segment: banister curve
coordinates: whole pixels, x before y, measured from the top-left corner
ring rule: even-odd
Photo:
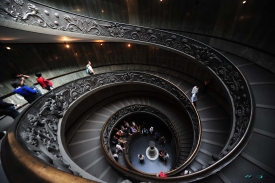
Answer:
[[[83,38],[125,42],[131,42],[141,44],[157,46],[177,53],[188,57],[201,64],[219,80],[223,84],[224,88],[228,93],[232,110],[232,115],[233,127],[228,141],[222,152],[217,155],[213,155],[213,161],[204,170],[194,173],[194,176],[203,177],[206,175],[210,175],[218,171],[237,156],[245,146],[252,131],[251,130],[254,106],[254,102],[248,82],[239,69],[232,64],[226,57],[214,49],[204,44],[184,36],[169,32],[145,27],[129,25],[121,23],[101,20],[88,17],[56,9],[31,0],[13,1],[9,3],[5,3],[1,2],[0,7],[1,11],[7,14],[0,18],[0,25],[37,32],[53,34],[65,34]],[[58,106],[57,110],[63,110],[69,106]],[[79,94],[78,92],[72,92],[73,98]],[[54,151],[56,147],[54,146],[50,148]],[[31,116],[31,120],[38,120]],[[45,124],[40,121],[36,124]]]
[[[194,140],[195,144],[193,148],[193,156],[188,159],[194,158],[200,144],[201,128],[199,117],[197,112],[186,95],[178,88],[169,82],[151,74],[139,72],[121,72],[99,74],[94,76],[90,76],[83,79],[79,79],[57,88],[56,88],[51,92],[44,95],[31,105],[25,112],[21,114],[22,117],[18,121],[16,129],[17,138],[21,145],[28,149],[29,153],[32,154],[55,167],[67,172],[86,177],[81,169],[77,168],[73,161],[64,157],[68,156],[62,152],[66,152],[63,147],[62,132],[62,120],[65,113],[69,110],[71,105],[81,97],[96,89],[119,84],[136,84],[138,83],[150,85],[167,92],[177,100],[185,109],[193,125],[194,135]],[[178,166],[177,170],[180,170]],[[95,179],[93,180],[97,181],[99,180]]]
[[[176,149],[177,158],[179,155],[179,149],[180,149],[178,132],[177,131],[172,121],[159,110],[151,106],[138,104],[134,104],[136,105],[131,105],[123,108],[114,113],[105,123],[102,128],[101,135],[100,135],[102,143],[101,144],[106,156],[111,156],[110,143],[110,137],[111,133],[120,120],[128,116],[129,115],[136,113],[145,113],[150,114],[158,118],[167,126],[171,133],[173,137],[175,137],[176,144],[178,144],[178,147],[175,147]],[[155,174],[151,174],[143,172],[140,171],[133,167],[128,159],[125,154],[128,148],[129,139],[133,138],[130,136],[127,141],[126,148],[125,152],[124,150],[124,155],[127,163],[130,168],[131,169],[143,175],[155,176]],[[188,158],[180,167],[174,168],[172,166],[172,170],[168,171],[166,175],[172,175],[176,172],[181,170],[185,167],[191,162],[192,158]],[[194,141],[193,146],[197,147],[199,142],[194,139]],[[193,147],[189,154],[193,154],[192,150],[196,149]]]

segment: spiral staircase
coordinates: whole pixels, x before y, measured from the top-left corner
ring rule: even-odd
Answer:
[[[169,101],[164,101],[160,98],[156,98],[143,96],[133,96],[133,93],[132,96],[121,99],[108,104],[97,110],[84,121],[79,129],[78,129],[68,145],[69,152],[73,160],[83,169],[92,175],[106,182],[119,182],[123,180],[123,176],[121,176],[109,165],[108,161],[104,158],[100,143],[99,135],[102,127],[106,120],[118,110],[127,106],[136,105],[148,105],[162,111],[168,118],[172,120],[177,129],[180,140],[182,150],[181,151],[179,159],[183,161],[186,160],[190,152],[190,147],[192,144],[192,130],[185,124],[183,119],[187,117],[182,116],[182,112],[171,104],[169,106]],[[226,141],[229,134],[229,116],[215,100],[205,94],[200,96],[198,100],[198,106],[197,106],[202,122],[208,123],[203,127],[202,144],[198,154],[194,160],[189,166],[190,171],[196,171],[204,165],[207,165],[211,159],[212,153],[220,152]],[[178,85],[179,88],[187,93],[193,88],[192,84],[169,75],[159,73],[149,72]],[[180,160],[178,164],[182,164]],[[216,125],[218,123],[221,125]]]
[[[143,28],[121,24],[112,31],[100,20],[96,20],[91,35],[83,35],[90,38],[100,36],[107,40],[131,41],[135,43],[157,46],[179,53],[202,65],[203,69],[211,74],[218,84],[204,93],[200,91],[196,109],[192,107],[188,98],[194,85],[202,85],[201,81],[182,76],[181,73],[169,67],[163,70],[150,67],[131,66],[126,69],[121,66],[101,68],[105,66],[94,67],[102,72],[98,75],[78,79],[63,85],[46,94],[24,110],[11,127],[8,134],[3,140],[1,154],[3,168],[10,182],[21,180],[28,182],[40,181],[45,182],[57,181],[62,182],[75,181],[84,182],[88,181],[93,182],[121,182],[126,179],[136,182],[142,181],[161,182],[191,182],[195,181],[224,183],[237,182],[275,182],[275,170],[273,156],[274,135],[273,130],[275,126],[273,122],[275,101],[271,98],[275,90],[275,75],[268,71],[246,60],[221,50],[219,52],[203,44],[179,35],[163,31]],[[174,127],[179,141],[179,153],[175,165],[165,180],[148,174],[143,174],[128,166],[127,161],[120,164],[115,162],[110,156],[103,133],[107,122],[117,111],[134,105],[143,106],[149,106],[159,111],[169,119]],[[40,19],[39,24],[34,26],[35,31],[40,32],[44,25],[54,30],[59,24],[50,24],[40,15],[41,11],[32,11],[22,17],[18,14],[10,13],[11,20],[7,20],[9,27],[16,28],[34,18]],[[44,12],[46,15],[56,11],[55,15],[56,19],[63,14],[61,10],[52,9]],[[65,20],[70,22],[67,27],[61,27],[62,31],[71,31],[72,19],[67,15]],[[34,10],[41,8],[42,4],[37,3],[35,7],[29,4],[28,8]],[[169,38],[164,41],[158,37],[162,33],[168,34]],[[182,175],[185,169],[191,173],[187,175]],[[128,33],[121,31],[125,27],[129,28]],[[192,123],[185,123],[186,118],[190,119]],[[144,78],[150,80],[144,85]],[[1,175],[3,182],[8,181]],[[26,6],[17,2],[17,6]],[[15,167],[8,166],[12,164],[19,165]],[[133,81],[134,74],[138,79]],[[9,120],[2,117],[2,121]],[[167,94],[164,89],[170,90]]]
[[[231,163],[224,168],[219,172],[199,182],[237,182],[241,180],[249,182],[259,179],[245,178],[245,175],[256,174],[260,173],[267,178],[260,180],[264,182],[272,182],[273,178],[272,173],[272,165],[269,165],[270,161],[266,161],[270,155],[270,151],[272,150],[273,138],[271,130],[273,128],[272,117],[272,102],[263,97],[262,92],[272,92],[272,83],[275,78],[272,74],[257,66],[235,56],[224,52],[223,54],[230,58],[232,62],[242,70],[251,85],[254,95],[256,103],[256,114],[254,131],[249,142],[241,154]],[[89,173],[105,182],[120,182],[126,178],[110,166],[102,154],[102,150],[99,137],[102,125],[111,114],[119,109],[132,104],[142,104],[151,105],[158,108],[166,113],[169,117],[177,119],[177,117],[180,113],[174,109],[168,107],[167,102],[163,102],[159,99],[155,100],[151,97],[136,96],[138,97],[129,97],[114,101],[100,108],[86,119],[73,137],[68,146],[70,154],[73,160],[85,170],[85,167],[89,167]],[[197,107],[202,123],[202,143],[199,152],[187,169],[194,171],[200,169],[202,165],[207,165],[210,160],[213,153],[220,152],[228,136],[230,125],[229,120],[229,116],[215,100],[207,94],[199,95]],[[160,73],[152,72],[148,72],[168,80],[176,85],[183,91],[188,94],[191,90],[193,85],[185,81],[179,79],[175,77]],[[253,73],[261,73],[260,77],[255,77]],[[257,151],[261,151],[261,156],[257,155]],[[262,148],[271,150],[269,151],[262,151]],[[265,116],[269,118],[261,119]],[[264,96],[270,95],[268,93]]]

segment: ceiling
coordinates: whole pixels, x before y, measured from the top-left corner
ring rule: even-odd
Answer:
[[[5,44],[10,43],[55,43],[74,42],[92,42],[96,40],[90,40],[79,38],[70,37],[66,36],[60,36],[44,34],[27,31],[24,31],[16,29],[0,26],[0,42]]]

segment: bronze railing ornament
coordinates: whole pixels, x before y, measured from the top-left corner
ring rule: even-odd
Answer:
[[[121,109],[115,113],[107,120],[102,129],[101,136],[101,140],[103,140],[102,144],[102,148],[104,149],[106,153],[104,154],[111,157],[112,156],[110,140],[111,138],[111,134],[113,130],[121,120],[122,119],[132,114],[139,113],[144,113],[149,114],[156,117],[162,121],[166,126],[169,130],[172,135],[172,140],[174,140],[176,145],[175,145],[174,149],[173,149],[175,153],[173,156],[178,157],[180,152],[179,153],[180,147],[180,142],[177,130],[176,129],[173,124],[168,117],[167,117],[160,111],[152,107],[145,105],[130,105],[132,106],[128,106]],[[130,168],[131,169],[140,172],[134,168],[130,162],[128,151],[130,147],[131,141],[134,135],[132,135],[127,139],[127,143],[125,149],[125,154],[126,162]],[[194,138],[194,142],[191,151],[191,147],[190,149],[190,157],[192,153],[192,151],[197,146],[198,140],[196,142]],[[187,166],[189,162],[184,162],[184,165],[180,166],[181,169]],[[174,170],[170,171],[166,174],[172,174]],[[193,159],[187,159],[190,161]],[[172,167],[172,169],[175,169],[175,167]],[[174,160],[177,161],[177,159]]]
[[[48,34],[71,34],[76,37],[80,35],[85,38],[124,42],[129,42],[160,47],[177,53],[186,56],[202,65],[220,81],[229,100],[231,110],[232,128],[227,144],[219,154],[213,154],[213,161],[209,162],[209,165],[194,174],[194,176],[202,178],[215,173],[225,166],[238,156],[247,143],[252,131],[251,130],[254,106],[253,98],[247,81],[238,68],[233,65],[226,57],[214,49],[204,44],[184,36],[178,34],[146,27],[136,26],[115,22],[101,20],[72,13],[56,9],[31,0],[15,0],[11,1],[0,1],[0,25],[19,29],[30,30],[42,33],[46,30]],[[34,148],[37,143],[35,137],[39,139],[45,149],[43,153],[47,152],[52,156],[57,159],[61,166],[67,168],[66,162],[63,162],[58,152],[58,144],[54,143],[55,138],[51,137],[56,134],[56,124],[70,103],[69,101],[77,99],[83,91],[90,90],[90,86],[94,86],[93,79],[91,81],[83,80],[71,83],[71,87],[62,91],[57,90],[58,95],[53,95],[46,103],[43,96],[43,104],[35,107],[44,109],[34,113],[31,107],[28,112],[28,116],[23,116],[21,123],[25,121],[31,125],[43,126],[44,130],[36,131],[33,127],[24,129],[25,133],[21,132],[20,138],[25,138]],[[169,91],[179,97],[179,101],[183,104],[190,105],[190,101],[176,90]],[[131,72],[120,75],[125,82],[132,80]],[[49,114],[54,116],[48,120],[45,116]],[[196,117],[191,116],[192,120],[197,124]],[[104,84],[98,81],[97,85]],[[105,75],[101,75],[96,78],[101,76],[106,79]],[[194,131],[200,131],[195,127]],[[53,142],[47,145],[48,141]],[[71,97],[66,100],[66,96]],[[190,110],[195,110],[190,106]],[[45,124],[50,120],[50,124]],[[55,110],[59,111],[56,114]],[[197,135],[196,139],[200,138]],[[111,80],[115,78],[108,78]]]
[[[201,135],[201,126],[199,117],[197,112],[186,95],[178,88],[170,82],[151,74],[139,72],[130,72],[116,71],[118,72],[99,74],[76,80],[59,87],[44,95],[31,105],[22,115],[17,125],[17,137],[20,143],[27,149],[29,153],[56,168],[80,176],[79,169],[73,169],[71,165],[63,159],[62,154],[60,151],[60,145],[58,139],[60,129],[58,129],[64,115],[69,108],[71,104],[80,98],[85,94],[105,86],[125,84],[136,84],[138,83],[153,86],[168,93],[178,101],[187,113],[193,126],[194,138],[192,150],[192,154],[187,161],[190,162],[195,156],[198,151]],[[126,109],[122,110],[109,120],[108,126],[102,131],[104,144],[108,144],[111,130],[116,121],[115,121],[114,117],[121,114],[127,114]],[[141,106],[131,106],[128,110],[141,109],[148,110],[153,108],[145,108]],[[151,110],[152,114],[157,115],[164,119],[167,119],[155,110],[155,112]],[[168,125],[173,126],[168,119],[163,121]],[[185,164],[173,171],[180,171]],[[104,146],[108,149],[108,145]]]

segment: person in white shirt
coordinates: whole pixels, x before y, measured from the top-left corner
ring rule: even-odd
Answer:
[[[89,61],[87,61],[86,69],[88,69],[90,75],[95,74],[93,69],[91,65],[91,62]]]
[[[169,154],[166,152],[165,151],[163,158],[165,164],[166,164],[169,157]]]
[[[149,130],[152,136],[153,132],[153,126],[151,126]]]
[[[191,97],[195,92],[197,95],[199,88],[198,86],[194,86],[191,92]]]
[[[124,127],[127,128],[129,127],[129,123],[128,122],[124,120],[123,123],[124,123]]]
[[[113,152],[113,157],[117,162],[118,160],[118,155],[114,150]]]
[[[190,173],[188,172],[190,171],[186,170],[184,171],[184,175],[186,175]]]
[[[144,162],[144,155],[140,154],[138,154],[138,159],[139,157],[140,164]]]
[[[117,143],[116,148],[118,151],[119,153],[119,151],[123,151],[125,149],[123,148],[122,147],[119,143],[118,145]]]

